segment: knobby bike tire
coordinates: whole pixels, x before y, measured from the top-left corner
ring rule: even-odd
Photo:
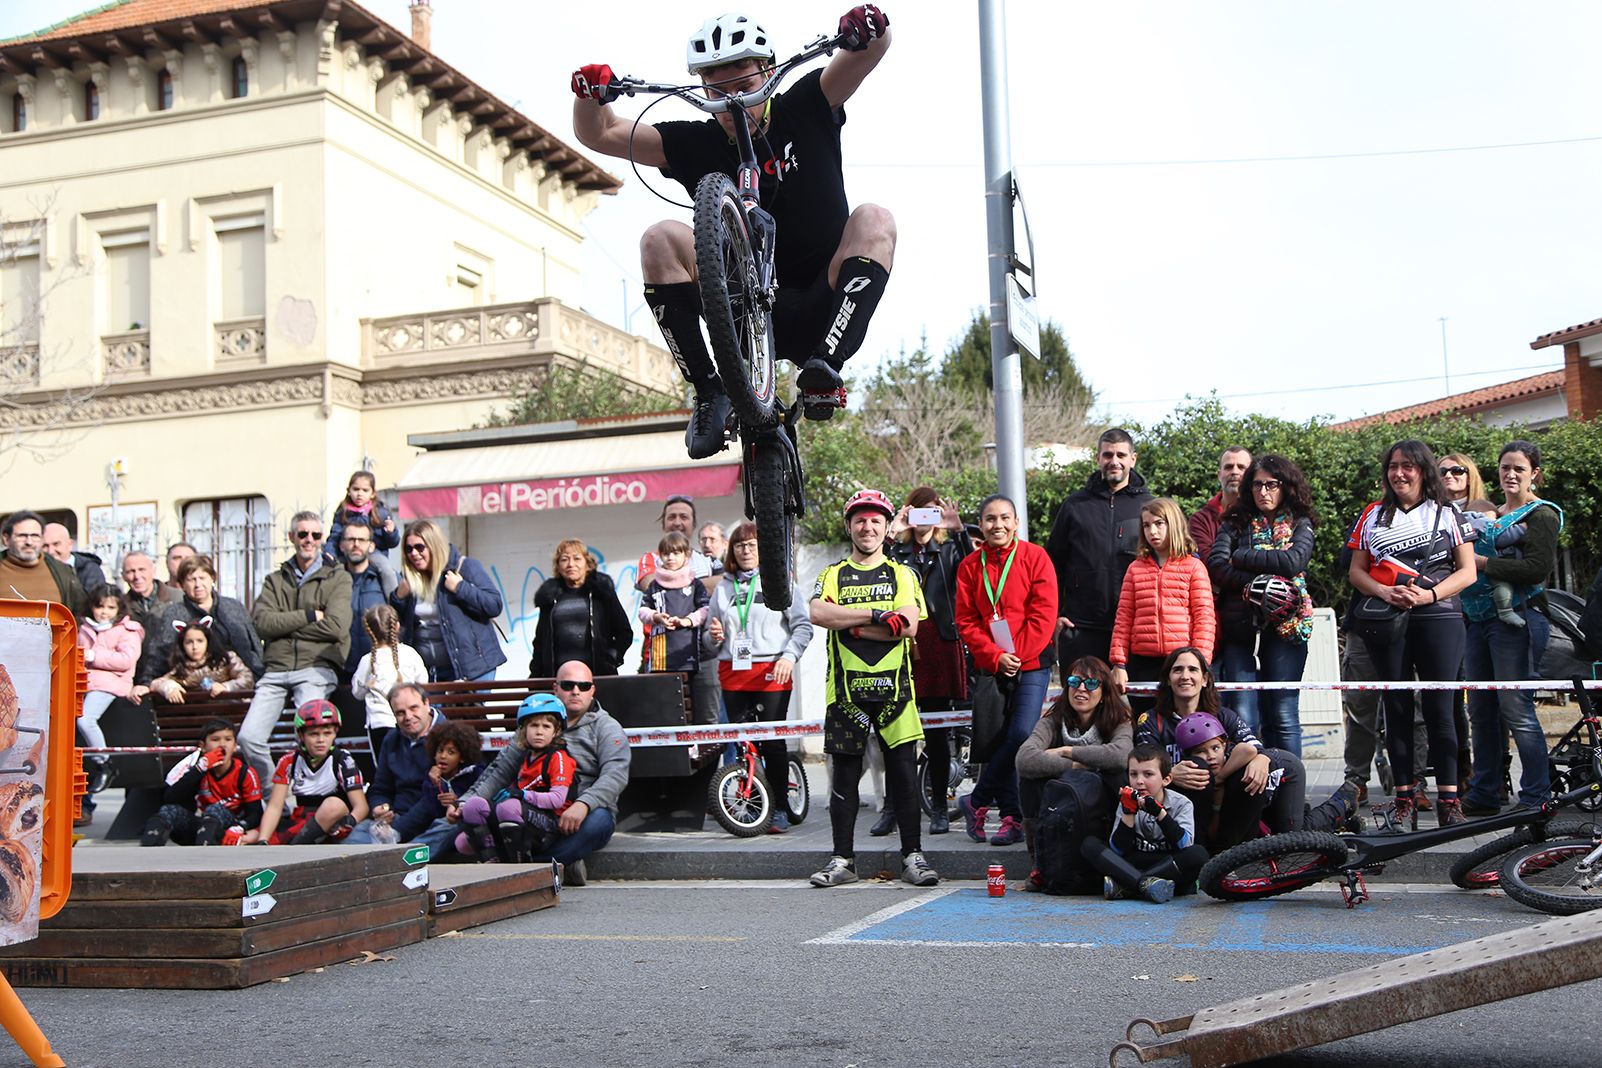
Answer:
[[[803,764],[797,756],[790,754],[787,759],[788,788],[785,800],[786,813],[792,825],[802,823],[810,812],[810,789]]]
[[[753,837],[765,832],[772,822],[773,808],[768,787],[763,774],[750,775],[746,763],[740,761],[724,767],[714,774],[708,786],[708,807],[715,819],[723,828],[736,837]]]
[[[757,267],[744,209],[735,186],[725,174],[707,174],[698,183],[694,206],[693,225],[699,285],[712,356],[744,431],[764,432],[776,425],[779,416],[776,395],[777,378],[771,315],[756,291],[758,283]]]
[[[1527,825],[1483,844],[1458,859],[1449,869],[1449,876],[1454,885],[1464,889],[1483,889],[1497,887],[1500,883],[1500,873],[1508,853],[1526,846],[1538,840],[1533,825]],[[1567,818],[1550,820],[1541,839],[1570,838],[1591,834],[1596,823],[1594,819]]]
[[[1313,884],[1339,872],[1348,860],[1348,848],[1342,837],[1324,832],[1298,831],[1251,840],[1226,850],[1210,860],[1203,868],[1200,877],[1201,890],[1215,898],[1228,901],[1250,901],[1284,894]]]
[[[1530,844],[1510,855],[1503,864],[1500,877],[1500,888],[1511,898],[1528,907],[1554,915],[1571,915],[1602,908],[1602,886],[1585,891],[1575,884],[1574,866],[1597,847],[1597,841],[1590,837],[1547,840]]]
[[[761,586],[765,605],[773,611],[782,612],[789,608],[792,600],[793,542],[793,526],[788,503],[791,475],[788,455],[783,445],[774,440],[748,442],[746,478],[757,535]]]

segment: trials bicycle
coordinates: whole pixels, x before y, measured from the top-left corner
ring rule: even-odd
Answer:
[[[1567,808],[1593,806],[1602,793],[1602,742],[1589,747],[1590,774],[1577,786],[1536,808],[1517,808],[1502,814],[1454,825],[1402,833],[1405,829],[1393,825],[1371,833],[1344,836],[1308,830],[1277,834],[1239,844],[1210,859],[1200,874],[1200,888],[1214,898],[1233,901],[1254,900],[1284,894],[1330,878],[1338,879],[1348,908],[1369,900],[1364,875],[1381,871],[1385,862],[1434,846],[1503,829],[1514,832],[1480,847],[1453,867],[1453,881],[1464,887],[1498,885],[1483,874],[1487,863],[1497,864],[1505,890],[1523,903],[1541,909],[1539,890],[1548,889],[1546,897],[1586,908],[1602,906],[1602,888],[1594,888],[1590,866],[1602,853],[1588,836],[1595,836],[1595,823],[1556,821],[1553,815]],[[1572,687],[1593,739],[1599,720],[1582,679],[1574,678]],[[1532,883],[1537,892],[1526,897],[1512,892],[1510,880]],[[1521,851],[1499,864],[1499,858],[1515,848]],[[1555,872],[1549,878],[1540,878],[1543,871]]]
[[[801,65],[844,46],[850,34],[819,37],[798,54],[776,65],[767,80],[756,89],[709,98],[701,94],[707,86],[655,83],[624,76],[607,84],[601,103],[640,93],[674,96],[711,115],[730,113],[744,120],[732,123],[740,161],[734,180],[716,171],[700,178],[693,203],[693,230],[698,280],[711,353],[731,401],[744,464],[746,514],[757,526],[764,603],[778,612],[788,608],[792,600],[793,522],[804,509],[804,481],[796,431],[805,400],[836,402],[834,396],[796,398],[787,404],[779,395],[772,319],[778,287],[774,264],[777,229],[773,216],[760,205],[760,170],[747,109],[766,104],[786,76]]]

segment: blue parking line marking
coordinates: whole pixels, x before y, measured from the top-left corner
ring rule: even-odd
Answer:
[[[1095,897],[1054,897],[1035,894],[990,898],[983,888],[944,889],[901,903],[815,941],[828,944],[863,945],[1102,947],[1166,947],[1207,950],[1400,956],[1420,952],[1484,934],[1483,929],[1468,931],[1451,922],[1416,928],[1404,938],[1379,937],[1358,913],[1331,907],[1328,901],[1221,903],[1189,895],[1160,906],[1133,899],[1111,902]]]

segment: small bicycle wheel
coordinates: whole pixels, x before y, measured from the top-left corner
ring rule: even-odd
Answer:
[[[793,524],[788,504],[790,485],[789,455],[782,443],[757,439],[747,443],[745,472],[757,534],[760,571],[764,604],[771,610],[781,612],[789,608],[792,600]]]
[[[1552,839],[1530,844],[1506,857],[1500,876],[1500,888],[1511,898],[1528,907],[1555,915],[1572,915],[1602,907],[1602,842],[1589,838]],[[1593,872],[1579,870],[1589,858]]]
[[[730,833],[738,837],[753,837],[766,831],[771,823],[773,813],[772,802],[767,784],[760,770],[753,776],[744,760],[722,768],[712,777],[708,790],[708,807],[717,822]]]
[[[1466,889],[1496,888],[1500,883],[1500,873],[1508,853],[1542,839],[1573,838],[1591,834],[1597,825],[1594,819],[1571,818],[1555,819],[1547,823],[1544,833],[1540,833],[1535,825],[1527,825],[1483,844],[1458,859],[1449,870],[1449,877],[1456,886]]]
[[[810,788],[802,762],[795,754],[789,754],[787,761],[788,786],[785,801],[786,814],[792,824],[801,824],[810,812]]]
[[[746,430],[763,432],[777,423],[776,385],[777,378],[770,306],[762,292],[752,239],[743,205],[732,181],[722,173],[709,173],[700,180],[695,196],[693,228],[702,305],[713,357],[735,412]]]
[[[1251,840],[1226,850],[1210,860],[1203,868],[1200,877],[1200,888],[1212,897],[1224,900],[1255,900],[1294,891],[1338,873],[1348,859],[1347,844],[1339,836],[1322,832],[1298,831]]]

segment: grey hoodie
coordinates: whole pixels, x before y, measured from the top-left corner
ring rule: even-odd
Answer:
[[[753,643],[753,661],[768,662],[783,658],[797,663],[813,637],[814,629],[808,613],[807,602],[797,587],[792,589],[791,607],[785,612],[776,612],[766,606],[760,588],[756,589],[747,619],[749,635]],[[720,647],[707,638],[706,651],[716,650],[717,659],[728,662],[733,660],[733,639],[739,632],[739,608],[735,601],[736,585],[756,580],[751,577],[726,576],[713,592],[709,616],[721,621],[725,636]]]
[[[584,802],[590,809],[605,808],[616,814],[618,798],[628,782],[631,757],[628,740],[620,724],[605,711],[597,700],[579,722],[565,731],[561,737],[575,764],[575,782],[569,800]],[[463,798],[480,797],[490,800],[514,783],[527,751],[521,744],[513,744],[503,750]]]

